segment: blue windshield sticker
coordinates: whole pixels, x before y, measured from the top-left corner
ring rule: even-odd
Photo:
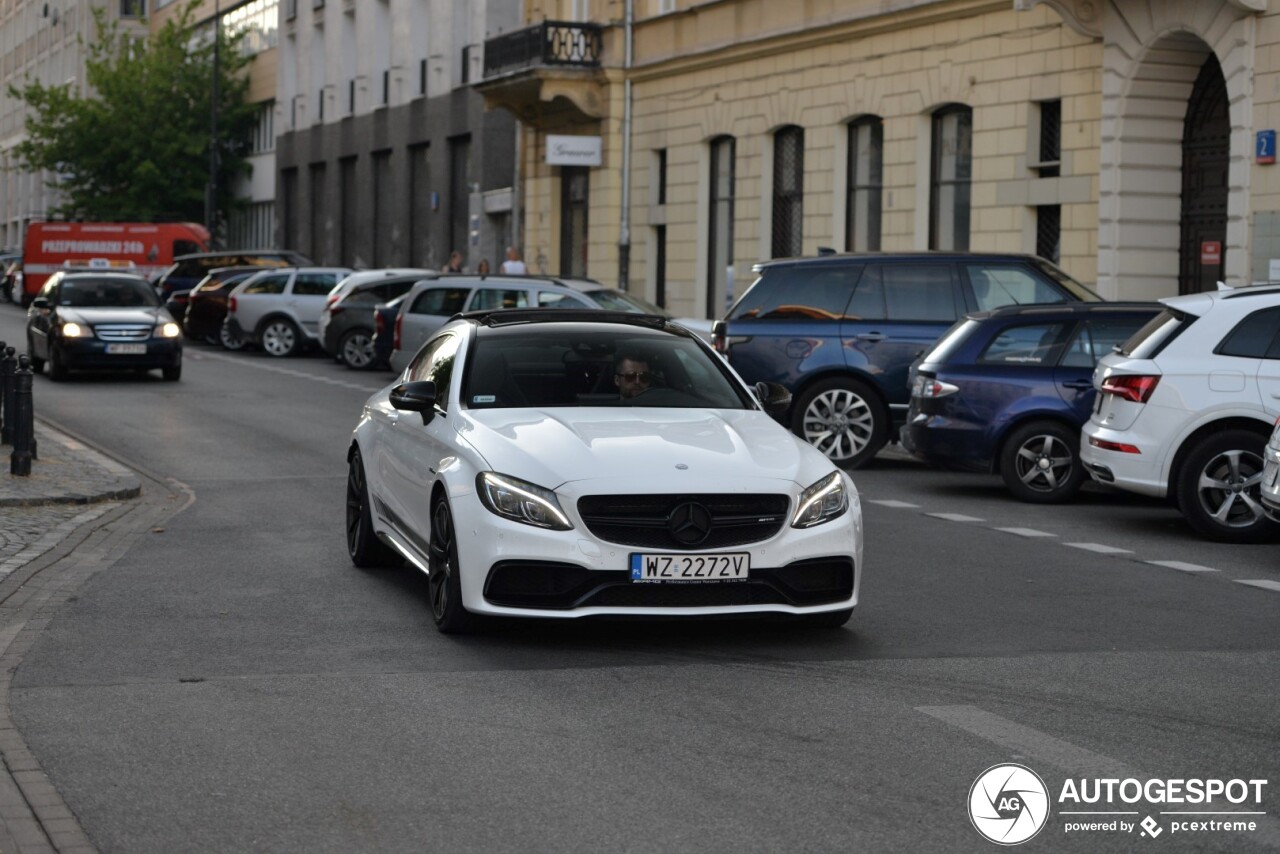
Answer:
[[[495,395],[475,395],[472,400],[473,404],[488,404],[493,403],[497,400]]]

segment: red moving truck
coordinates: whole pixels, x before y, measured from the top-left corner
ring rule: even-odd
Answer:
[[[22,264],[22,304],[26,307],[40,290],[50,274],[67,266],[89,266],[96,258],[113,266],[124,266],[123,262],[133,262],[134,271],[150,280],[172,266],[175,256],[208,251],[210,235],[202,225],[191,223],[126,223],[38,222],[27,225]],[[97,266],[105,265],[98,259]]]

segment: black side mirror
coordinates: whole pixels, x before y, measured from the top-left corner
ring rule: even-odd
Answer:
[[[424,426],[434,418],[434,409],[436,398],[436,384],[431,381],[412,381],[399,384],[391,390],[389,398],[390,402],[395,409],[403,411],[416,412],[421,414]]]
[[[48,297],[38,296],[32,300],[31,305],[32,307],[40,309],[46,309],[50,308],[50,303]]]
[[[787,388],[777,383],[762,381],[755,384],[755,392],[765,412],[780,421],[790,407],[792,400],[792,394]]]

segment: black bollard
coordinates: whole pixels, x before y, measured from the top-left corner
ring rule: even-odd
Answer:
[[[11,454],[11,475],[29,476],[31,472],[31,462],[35,457],[34,418],[32,395],[32,387],[33,377],[28,356],[24,354],[19,357],[18,368],[13,377],[15,387],[12,430],[13,438],[13,448]]]
[[[14,374],[16,367],[15,351],[13,347],[6,347],[0,344],[0,417],[0,444],[12,445],[12,432],[14,405],[13,401],[14,385]]]

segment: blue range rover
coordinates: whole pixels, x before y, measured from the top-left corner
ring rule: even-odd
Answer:
[[[897,432],[896,426],[905,420],[910,394],[908,372],[913,362],[965,313],[1031,303],[1102,302],[1100,297],[1042,258],[1020,255],[925,252],[834,255],[772,261],[757,266],[758,278],[712,331],[716,347],[749,384],[763,380],[781,383],[794,393],[789,426],[839,465],[853,469],[866,463]]]

